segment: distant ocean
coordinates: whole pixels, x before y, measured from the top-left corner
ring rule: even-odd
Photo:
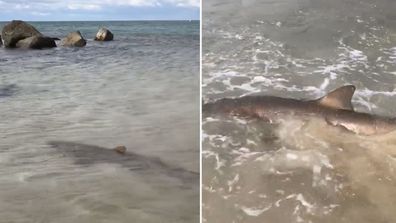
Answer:
[[[199,184],[195,185],[165,174],[154,167],[148,172],[132,171],[116,163],[97,162],[91,165],[80,165],[73,156],[63,153],[50,145],[49,141],[61,141],[70,146],[80,143],[107,148],[112,148],[118,145],[125,145],[129,151],[148,157],[160,158],[162,162],[193,172],[199,172],[199,21],[102,21],[98,22],[30,22],[44,35],[62,39],[70,32],[79,30],[87,41],[86,47],[80,48],[59,47],[52,49],[38,50],[0,49],[0,217],[7,222],[133,222],[199,222]],[[108,42],[92,41],[98,29],[103,26],[114,32],[114,41]],[[1,22],[0,29],[5,25]]]

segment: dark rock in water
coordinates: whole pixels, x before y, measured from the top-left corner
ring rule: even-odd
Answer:
[[[3,42],[2,41],[1,34],[0,36],[0,46],[2,46]]]
[[[84,47],[86,44],[86,40],[84,39],[79,31],[75,31],[77,32],[72,32],[68,34],[68,36],[64,39],[62,41],[62,45],[65,46],[80,47]]]
[[[96,36],[94,40],[99,41],[109,41],[113,40],[113,35],[108,29],[104,28],[100,28],[96,35]]]
[[[5,25],[2,31],[2,39],[3,37],[5,47],[13,48],[17,47],[29,49],[29,48],[33,49],[37,49],[57,47],[53,39],[48,37],[44,37],[40,32],[31,25],[25,22],[19,20],[15,20]]]
[[[113,150],[117,152],[117,153],[124,154],[125,154],[126,150],[127,150],[125,146],[118,146],[113,149]]]
[[[2,33],[2,37],[4,41],[4,46],[7,47],[11,48],[16,47],[17,42],[23,39],[34,36],[43,36],[40,32],[31,25],[25,22],[18,20],[14,20],[10,23],[9,23],[3,27]]]
[[[55,41],[61,40],[59,39],[61,38],[54,37],[50,38]]]
[[[18,48],[31,49],[39,49],[56,47],[56,44],[53,38],[40,36],[31,36],[33,37],[29,37],[22,40],[20,40],[16,43],[16,47]]]

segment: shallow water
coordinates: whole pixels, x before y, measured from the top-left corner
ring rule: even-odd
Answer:
[[[396,37],[395,2],[387,0],[374,1],[355,1],[294,0],[276,1],[263,0],[241,1],[220,1],[210,0],[203,3],[203,96],[205,102],[227,97],[236,97],[252,94],[270,95],[303,99],[313,99],[323,96],[326,92],[346,84],[354,84],[358,88],[352,100],[355,108],[359,111],[388,116],[395,116],[396,82]],[[203,222],[283,222],[396,222],[395,199],[396,136],[394,132],[383,136],[363,137],[329,126],[322,120],[298,120],[286,117],[280,124],[270,124],[259,121],[217,116],[203,119]]]
[[[45,35],[61,38],[78,29],[88,41],[85,48],[69,48],[59,47],[54,49],[29,51],[0,49],[0,111],[2,118],[0,125],[0,217],[8,222],[128,222],[132,219],[138,222],[199,222],[199,174],[199,110],[199,22],[46,22],[32,24]],[[103,149],[113,148],[118,145],[125,145],[130,153],[139,154],[118,162],[119,158],[105,159]],[[103,25],[107,26],[114,34],[115,40],[111,42],[96,42],[92,40],[98,28]],[[189,182],[181,176],[169,173],[158,164],[158,157],[169,169],[179,168],[192,176]],[[57,141],[66,150],[61,150],[49,142]],[[132,163],[142,164],[143,168],[130,168]],[[80,151],[82,153],[68,152],[69,148]],[[77,162],[82,157],[87,163]],[[98,147],[97,154],[91,150]],[[80,142],[88,146],[78,146]]]

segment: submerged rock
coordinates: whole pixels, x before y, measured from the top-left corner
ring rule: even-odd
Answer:
[[[68,34],[66,38],[62,40],[62,45],[65,46],[80,47],[84,47],[86,45],[86,41],[82,36],[80,32],[81,31],[75,31],[77,32],[72,32]]]
[[[38,30],[31,25],[23,21],[19,20],[14,20],[9,23],[3,27],[2,33],[2,37],[4,41],[4,46],[10,48],[16,47],[17,42],[23,39],[28,38],[34,36],[43,36]]]
[[[104,28],[100,28],[96,35],[95,39],[93,40],[100,41],[109,41],[113,40],[113,36],[112,31],[111,33],[108,29]]]
[[[124,154],[125,154],[126,150],[127,150],[125,146],[118,146],[113,149],[113,150],[117,152],[117,153]]]
[[[33,36],[31,37],[30,37],[20,40],[16,43],[16,47],[18,48],[31,49],[36,49],[49,48],[56,47],[56,44],[53,38],[40,36]]]

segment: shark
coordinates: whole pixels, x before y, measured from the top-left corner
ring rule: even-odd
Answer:
[[[169,164],[156,157],[145,156],[131,151],[126,151],[125,146],[119,146],[113,149],[99,146],[75,142],[63,141],[49,141],[47,144],[65,156],[73,159],[75,164],[83,166],[89,166],[104,163],[116,164],[131,171],[140,172],[145,175],[150,171],[168,176],[180,180],[185,185],[199,185],[199,173],[194,171],[188,170],[178,166]]]
[[[19,89],[19,87],[17,85],[13,84],[10,84],[6,85],[0,85],[0,98],[5,97],[9,97],[14,95]]]
[[[385,117],[367,113],[355,111],[352,104],[352,98],[355,91],[356,87],[352,85],[345,85],[334,90],[320,98],[312,100],[305,100],[290,98],[286,98],[271,96],[250,95],[237,98],[224,98],[216,101],[203,104],[202,107],[203,117],[222,114],[227,115],[236,116],[244,118],[255,118],[273,123],[277,123],[282,117],[288,116],[292,117],[309,118],[315,117],[323,119],[330,125],[340,127],[356,134],[369,136],[374,135],[385,134],[396,130],[396,118],[389,117]]]

